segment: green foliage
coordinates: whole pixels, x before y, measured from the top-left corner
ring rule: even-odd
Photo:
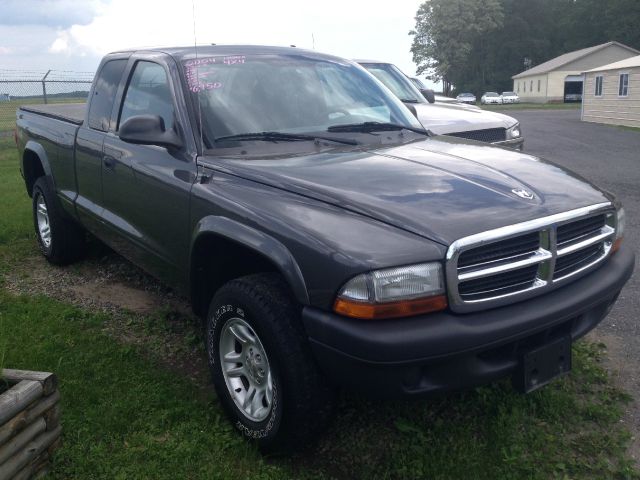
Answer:
[[[516,0],[428,0],[420,6],[416,16],[416,28],[409,33],[414,36],[411,51],[419,73],[426,73],[431,79],[444,81],[445,91],[453,85],[456,91],[469,91],[479,95],[488,90],[506,91],[513,88],[511,76],[524,70],[524,60],[529,58],[534,66],[567,52],[615,40],[640,50],[640,7],[637,0],[555,0]]]
[[[417,74],[433,72],[431,78],[445,81],[445,92],[448,91],[449,82],[464,74],[464,70],[470,70],[484,78],[487,73],[483,65],[475,61],[473,54],[476,49],[482,50],[484,46],[476,43],[488,37],[492,32],[502,27],[504,15],[499,0],[432,0],[421,4],[416,17],[416,29],[409,33],[415,36],[411,50],[414,60],[418,65]]]

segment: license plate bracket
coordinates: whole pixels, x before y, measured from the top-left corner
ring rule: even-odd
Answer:
[[[513,382],[516,388],[525,393],[529,393],[538,389],[546,385],[553,380],[569,373],[572,366],[571,337],[567,336],[559,338],[541,346],[524,352],[521,357],[518,370],[513,377]]]

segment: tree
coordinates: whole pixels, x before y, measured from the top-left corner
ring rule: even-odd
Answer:
[[[416,26],[410,33],[413,37],[411,52],[419,74],[426,74],[430,79],[443,81],[445,93],[450,94],[452,87],[459,91],[469,91],[479,94],[488,90],[506,91],[512,88],[511,76],[524,70],[524,59],[528,58],[534,66],[567,52],[615,40],[635,48],[640,48],[640,0],[427,0],[420,6],[415,18]]]
[[[501,27],[504,17],[499,0],[428,0],[420,6],[416,16],[416,28],[409,33],[414,36],[411,49],[414,61],[418,65],[417,74],[425,74],[430,79],[443,81],[445,93],[449,93],[452,81],[464,75],[465,71],[473,70],[482,78],[486,77],[487,71],[484,65],[471,55],[475,47],[483,50],[487,34]]]

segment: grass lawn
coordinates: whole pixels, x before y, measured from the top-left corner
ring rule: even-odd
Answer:
[[[515,392],[507,382],[426,401],[402,402],[374,402],[344,394],[334,423],[314,448],[287,458],[265,458],[243,441],[223,415],[219,405],[207,389],[162,365],[163,349],[152,347],[163,334],[161,314],[117,323],[123,335],[114,335],[114,317],[110,314],[76,307],[41,295],[12,295],[1,278],[38,258],[31,224],[30,203],[19,175],[17,159],[12,141],[0,138],[0,362],[11,368],[53,371],[59,375],[62,398],[63,445],[55,457],[52,478],[284,478],[511,479],[640,479],[625,452],[629,435],[619,422],[626,395],[614,387],[601,365],[602,347],[582,342],[575,347],[574,371],[570,376],[526,397]],[[125,333],[150,338],[149,342],[131,344],[121,341]],[[189,348],[201,350],[199,340]]]
[[[634,127],[622,125],[610,125],[619,129],[624,130],[640,133],[640,127]]]
[[[521,103],[517,104],[487,105],[477,105],[483,109],[494,111],[519,110],[542,110],[540,109],[549,110],[576,110],[580,109],[581,103],[550,103],[546,104],[538,103]]]

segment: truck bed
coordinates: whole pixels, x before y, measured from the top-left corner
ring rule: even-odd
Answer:
[[[20,110],[38,114],[75,124],[76,125],[80,125],[83,123],[86,109],[86,103],[67,103],[65,104],[55,104],[47,105],[43,104],[39,105],[25,105],[20,107]]]

